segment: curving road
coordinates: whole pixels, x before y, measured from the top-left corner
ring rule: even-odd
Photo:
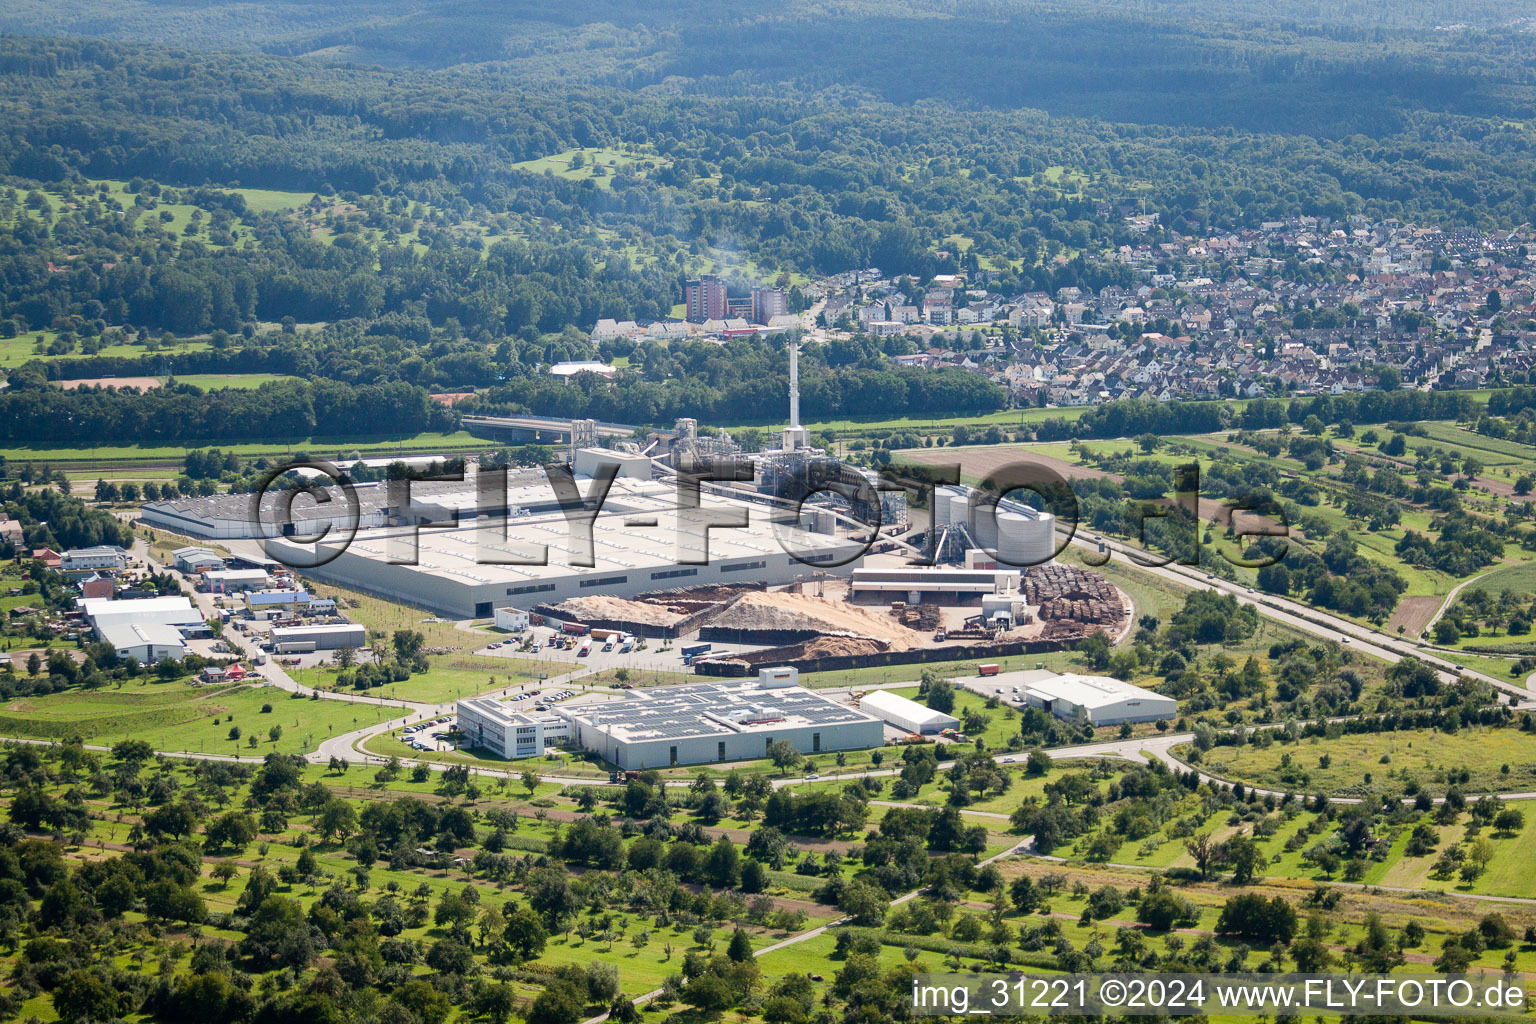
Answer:
[[[1211,590],[1233,596],[1242,603],[1253,605],[1260,614],[1313,635],[1352,647],[1393,664],[1410,655],[1436,668],[1445,682],[1453,682],[1458,675],[1485,682],[1516,699],[1519,707],[1536,707],[1536,692],[1504,679],[1463,668],[1410,640],[1403,639],[1282,597],[1254,591],[1242,585],[1211,576],[1198,568],[1179,565],[1147,566],[1135,561],[1132,555],[1145,556],[1143,552],[1115,539],[1080,528],[1071,537],[1071,544],[1093,551],[1102,551],[1128,558],[1141,570],[1187,588]]]

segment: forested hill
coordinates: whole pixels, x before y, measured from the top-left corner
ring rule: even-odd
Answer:
[[[705,269],[786,288],[865,266],[921,282],[941,273],[974,273],[999,295],[1133,283],[1120,246],[1168,244],[1307,215],[1495,230],[1536,221],[1536,37],[1527,31],[1536,2],[1426,5],[1152,2],[1130,7],[1094,0],[1012,3],[787,2],[498,4],[485,0],[245,4],[19,0],[0,11],[0,29],[57,34],[0,37],[0,340],[12,344],[13,439],[42,432],[50,416],[106,406],[78,436],[167,436],[177,421],[214,439],[233,429],[200,394],[60,398],[44,391],[49,380],[220,372],[281,373],[346,384],[489,389],[497,409],[563,413],[600,402],[580,385],[543,381],[549,362],[599,357],[624,363],[603,418],[641,423],[777,416],[781,351],[762,341],[724,355],[714,346],[588,340],[599,319],[651,321],[674,315],[687,278]],[[807,414],[833,416],[987,410],[1006,401],[1000,389],[952,386],[957,378],[891,368],[912,339],[854,340],[805,353]],[[1340,284],[1364,266],[1288,259],[1282,273],[1293,281]],[[432,419],[418,391],[397,392],[401,418]],[[298,419],[326,388],[283,390]],[[1209,268],[1224,281],[1246,272],[1230,259]]]
[[[843,3],[649,0],[586,0],[544,5],[478,0],[400,4],[369,0],[158,4],[109,0],[10,3],[0,15],[0,28],[10,31],[173,43],[197,49],[242,49],[368,64],[440,68],[488,63],[525,81],[599,84],[736,95],[755,93],[790,95],[835,88],[890,102],[938,100],[994,109],[1028,108],[1118,121],[1341,135],[1397,131],[1416,110],[1476,116],[1518,116],[1531,105],[1534,4],[1521,2],[1276,3],[1150,0],[1133,5],[1091,0],[1010,3],[1005,0],[853,0]]]

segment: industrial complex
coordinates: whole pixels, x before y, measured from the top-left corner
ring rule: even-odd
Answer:
[[[265,556],[304,569],[305,575],[458,618],[492,619],[500,608],[543,611],[593,595],[621,601],[702,588],[780,588],[813,578],[824,595],[827,580],[839,579],[838,599],[853,603],[965,608],[964,621],[941,623],[926,611],[902,624],[982,641],[1052,639],[1118,625],[1120,604],[1111,598],[1092,608],[1080,602],[1061,616],[1078,624],[1065,631],[1049,624],[1032,570],[1051,564],[1056,542],[1054,517],[1020,502],[963,487],[938,487],[925,527],[909,520],[906,492],[811,445],[809,432],[799,421],[798,345],[789,345],[788,424],[764,451],[744,452],[727,433],[701,434],[695,421],[680,418],[672,431],[620,437],[622,429],[588,420],[570,421],[562,471],[581,496],[580,505],[560,498],[556,470],[526,469],[492,477],[498,491],[488,508],[478,463],[471,456],[460,479],[412,480],[409,495],[376,481],[342,487],[318,477],[311,491],[271,491],[258,498],[236,494],[151,502],[140,509],[143,522],[199,538],[255,542]],[[179,563],[200,571],[210,591],[227,592],[263,587],[263,572],[217,565],[206,547],[180,548]],[[1090,583],[1057,587],[1073,598],[1092,597]],[[920,567],[926,548],[938,552],[938,564]]]
[[[943,737],[964,740],[957,717],[882,688],[850,694],[801,687],[794,667],[761,668],[753,678],[625,690],[612,695],[589,696],[527,713],[514,707],[512,698],[477,697],[457,703],[457,730],[464,745],[510,759],[537,757],[551,746],[579,747],[624,770],[754,760],[769,756],[774,741],[784,741],[804,755],[877,747],[891,741],[920,741]],[[1096,726],[1169,720],[1176,715],[1175,699],[1115,679],[1035,670],[956,678],[955,683],[1011,706],[1039,708],[1066,720],[1085,720]]]
[[[549,743],[566,741],[624,769],[636,770],[674,765],[748,760],[766,757],[774,741],[785,741],[804,754],[875,747],[884,743],[883,719],[798,685],[795,669],[763,669],[755,679],[628,690],[614,700],[557,706],[552,712],[531,715],[511,709],[506,702],[483,698],[457,702],[457,724],[467,743],[509,758],[536,756]]]
[[[314,588],[328,582],[460,620],[477,620],[507,637],[487,649],[604,666],[662,641],[652,658],[709,680],[523,710],[487,697],[460,702],[457,725],[463,742],[505,758],[537,756],[550,744],[574,744],[622,768],[759,759],[776,739],[808,754],[881,745],[886,740],[958,735],[958,719],[887,691],[839,701],[796,685],[797,672],[1000,657],[1062,649],[1097,631],[1121,640],[1132,622],[1131,602],[1098,572],[1056,563],[1056,519],[1011,497],[960,486],[937,487],[927,509],[909,509],[903,489],[816,447],[799,419],[798,346],[790,342],[788,424],[760,451],[745,451],[726,432],[702,433],[693,419],[678,419],[670,432],[589,421],[482,417],[476,428],[556,432],[570,444],[543,468],[504,469],[467,454],[448,475],[435,463],[407,483],[328,481],[310,465],[311,488],[156,501],[141,507],[144,523],[218,545],[175,547],[174,563],[223,605],[235,628],[284,658],[367,649],[369,634]],[[997,695],[1098,723],[1166,718],[1165,698],[1088,676]],[[172,637],[159,628],[111,633],[115,646],[154,658]],[[169,607],[145,625],[183,626]]]

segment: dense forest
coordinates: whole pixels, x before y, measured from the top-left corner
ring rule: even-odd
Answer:
[[[181,443],[191,439],[217,440],[303,438],[316,434],[351,435],[411,434],[451,426],[450,412],[431,403],[422,389],[396,382],[356,387],[330,381],[275,381],[253,390],[225,389],[209,392],[190,386],[160,388],[147,391],[89,388],[67,391],[49,388],[0,392],[0,438],[19,444],[54,443],[75,446],[95,446],[126,442]]]
[[[93,36],[295,56],[318,53],[361,63],[432,68],[485,64],[522,81],[562,80],[646,90],[789,94],[841,89],[886,102],[944,101],[964,107],[1029,108],[1116,121],[1234,127],[1248,130],[1383,134],[1416,108],[1479,116],[1517,114],[1529,101],[1528,42],[1519,32],[1528,4],[1469,3],[1375,4],[1156,2],[1127,5],[1081,0],[1020,3],[1001,0],[859,0],[829,5],[807,0],[625,3],[620,0],[580,0],[553,8],[487,2],[381,4],[376,0],[245,5],[187,4],[173,7],[74,0],[60,4],[16,4],[0,22],[11,32]]]
[[[162,8],[83,1],[13,7],[0,26],[24,34],[0,37],[0,338],[33,341],[39,359],[12,371],[6,439],[25,443],[60,415],[74,440],[167,438],[185,426],[220,441],[243,419],[268,432],[312,419],[288,387],[270,415],[249,417],[240,398],[44,395],[48,380],[200,373],[272,373],[358,385],[406,384],[421,390],[381,404],[403,425],[443,420],[425,409],[425,390],[482,389],[481,411],[589,412],[624,422],[773,419],[783,389],[781,344],[594,346],[586,337],[597,320],[668,317],[697,268],[724,259],[743,281],[790,281],[872,265],[919,280],[963,269],[999,293],[1131,283],[1128,267],[1102,257],[1122,245],[1309,214],[1496,228],[1536,219],[1536,139],[1521,114],[1536,96],[1522,12],[1486,3],[1381,10],[1375,5],[1146,4],[1131,12],[1100,2],[781,5],[581,2],[537,13],[476,2],[401,7],[363,2]],[[805,407],[810,416],[990,411],[1005,403],[997,388],[955,375],[892,368],[904,340],[854,353],[808,352]],[[615,389],[542,379],[548,362],[602,357],[628,363]],[[1046,426],[1043,436],[1099,436],[1127,413],[1103,410],[1074,428]],[[1148,234],[1126,221],[1131,212],[1156,217]],[[606,155],[602,167],[576,166],[589,150]]]

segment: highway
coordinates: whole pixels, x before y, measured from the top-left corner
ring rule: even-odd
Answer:
[[[1443,682],[1453,682],[1458,675],[1482,681],[1511,696],[1516,707],[1536,707],[1536,693],[1514,682],[1464,668],[1458,669],[1456,663],[1421,647],[1414,641],[1389,635],[1379,630],[1270,594],[1257,592],[1242,585],[1211,576],[1198,568],[1174,564],[1150,568],[1131,559],[1131,553],[1145,555],[1141,551],[1109,537],[1079,528],[1070,540],[1074,545],[1092,551],[1104,550],[1114,556],[1128,559],[1142,571],[1191,589],[1207,589],[1234,596],[1241,603],[1253,605],[1260,614],[1312,635],[1348,646],[1391,663],[1411,655],[1439,670]]]

